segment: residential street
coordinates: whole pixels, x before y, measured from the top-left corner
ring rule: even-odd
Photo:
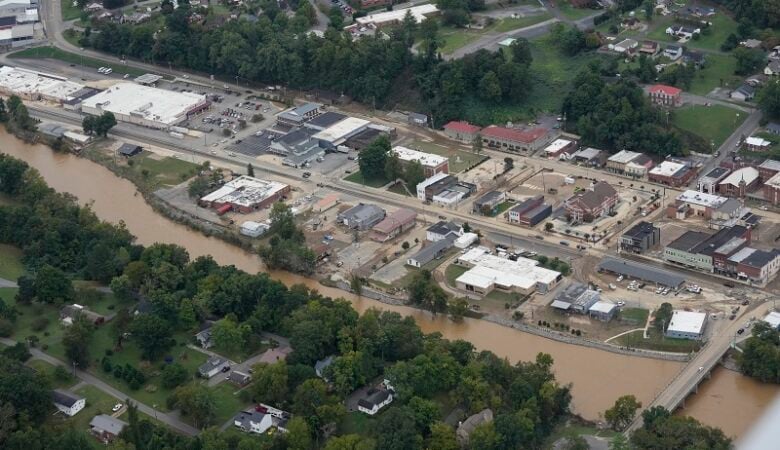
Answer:
[[[110,395],[123,403],[128,400],[137,405],[138,410],[149,416],[153,417],[174,429],[186,435],[193,436],[198,434],[199,430],[184,422],[174,415],[157,411],[151,407],[140,402],[128,395],[116,389],[93,375],[81,370],[75,369],[76,377],[84,382],[93,386]],[[72,370],[70,366],[64,362],[35,348],[30,348],[30,352],[34,359],[39,359],[56,366],[61,366],[66,368]],[[6,338],[0,338],[0,343],[10,346],[16,345],[17,341]]]
[[[1,278],[0,279],[0,288],[14,288],[18,287],[17,283],[13,281]]]

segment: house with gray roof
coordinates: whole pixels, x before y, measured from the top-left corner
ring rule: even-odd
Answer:
[[[206,379],[211,378],[221,372],[224,368],[230,369],[230,363],[225,359],[220,357],[212,356],[203,364],[199,367],[198,371],[201,376]]]
[[[587,314],[593,305],[600,300],[600,294],[596,291],[581,283],[573,282],[557,295],[551,304],[552,307],[558,309],[566,311],[570,311],[581,314]]]
[[[435,242],[451,237],[455,239],[462,234],[462,227],[451,221],[440,221],[426,229],[426,241]]]
[[[349,228],[361,231],[369,229],[384,219],[386,213],[384,209],[372,204],[360,203],[337,215],[337,221]]]
[[[52,390],[52,398],[53,402],[59,411],[70,417],[74,416],[86,406],[86,399],[83,397],[70,391],[59,389]]]
[[[462,447],[466,447],[468,444],[469,438],[471,434],[478,426],[492,422],[494,418],[492,410],[487,408],[470,416],[460,423],[456,431],[456,435],[458,442]]]
[[[755,97],[756,89],[752,86],[748,84],[743,84],[730,93],[729,96],[732,99],[743,101],[750,101]]]
[[[415,254],[407,259],[407,264],[411,266],[419,268],[435,259],[441,258],[454,244],[454,242],[457,236],[453,234],[443,239],[428,244]]]
[[[312,119],[321,113],[320,109],[323,105],[316,103],[305,103],[305,104],[291,108],[281,113],[277,116],[277,124],[290,127],[301,126],[305,122]]]
[[[105,444],[109,443],[116,439],[122,431],[128,424],[125,422],[106,414],[99,414],[92,418],[89,424],[90,428],[90,433],[94,435],[99,440]]]
[[[372,388],[368,390],[365,396],[359,399],[357,405],[359,411],[372,416],[379,412],[383,408],[393,402],[393,392],[383,386],[382,387]]]

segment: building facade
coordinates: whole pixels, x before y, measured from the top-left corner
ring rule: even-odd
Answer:
[[[635,225],[621,236],[620,241],[620,247],[622,251],[627,251],[635,253],[644,253],[649,249],[660,243],[660,228],[649,222],[641,221]]]

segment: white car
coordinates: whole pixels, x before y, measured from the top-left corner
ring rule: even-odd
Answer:
[[[626,303],[623,301],[619,301],[616,303],[618,307],[622,307],[625,306]]]
[[[617,280],[616,280],[618,283],[623,281],[624,277],[625,276],[622,275],[618,276]]]
[[[122,403],[118,403],[114,405],[112,409],[112,412],[116,412],[122,409],[123,405]]]

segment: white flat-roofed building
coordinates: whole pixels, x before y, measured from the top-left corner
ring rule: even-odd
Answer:
[[[321,147],[334,149],[345,142],[349,138],[359,133],[367,128],[371,122],[367,120],[353,117],[348,117],[313,135],[312,139],[319,141]]]
[[[262,180],[257,178],[246,176],[242,176],[224,184],[218,189],[200,199],[202,205],[220,209],[228,205],[233,209],[243,213],[269,206],[290,191],[290,186],[279,182]]]
[[[406,167],[410,162],[417,161],[422,165],[426,177],[430,177],[438,173],[449,173],[448,158],[443,156],[419,151],[400,146],[394,146],[392,151],[398,158],[401,162],[402,166]]]
[[[371,14],[361,17],[355,19],[356,24],[363,27],[371,25],[378,27],[399,23],[403,20],[407,13],[410,13],[418,24],[428,17],[439,13],[439,9],[433,4],[424,4],[408,8],[382,12],[375,14]]]
[[[106,90],[86,99],[82,103],[82,111],[88,114],[100,115],[104,112],[110,112],[114,114],[117,120],[157,129],[165,129],[178,124],[187,119],[191,115],[204,110],[209,107],[209,102],[204,95],[187,92],[175,92],[123,81]]]
[[[551,158],[557,158],[559,159],[565,154],[573,153],[575,150],[575,142],[568,139],[558,138],[546,147],[543,150],[546,157]]]
[[[688,183],[696,174],[696,170],[688,164],[681,162],[666,160],[656,166],[648,172],[648,177],[649,181],[676,187],[682,186]]]
[[[693,207],[708,208],[716,209],[726,202],[728,198],[721,196],[693,190],[687,190],[681,194],[675,199],[679,202],[685,203]]]
[[[241,224],[240,231],[241,234],[250,237],[258,237],[265,233],[270,227],[266,224],[253,221],[246,221]]]
[[[419,200],[424,201],[427,199],[426,194],[426,188],[431,185],[447,177],[448,174],[440,172],[428,178],[420,183],[416,186],[417,196]]]
[[[447,189],[438,194],[434,195],[432,198],[432,203],[440,206],[449,207],[456,205],[465,197],[465,193],[463,192],[452,190]]]
[[[14,94],[26,100],[44,100],[60,102],[66,101],[74,94],[83,89],[83,85],[69,81],[67,78],[51,74],[9,66],[2,66],[0,70],[0,93],[8,95]]]
[[[767,150],[772,146],[772,142],[762,138],[758,137],[751,136],[746,138],[744,144],[747,149],[751,151],[756,151],[758,152]]]
[[[588,314],[592,317],[605,322],[611,320],[617,312],[617,304],[608,301],[600,300],[592,305],[588,311]]]
[[[496,289],[528,295],[535,291],[548,292],[560,281],[561,276],[559,272],[540,267],[538,261],[521,257],[514,261],[490,254],[488,249],[484,247],[478,247],[470,250],[458,258],[457,263],[470,269],[455,280],[458,288],[464,291],[485,295]]]
[[[772,328],[776,329],[780,329],[780,313],[776,312],[777,311],[773,311],[768,314],[768,315],[764,317],[763,321],[767,322]]]
[[[684,339],[699,340],[703,338],[708,313],[675,310],[665,332],[667,337]]]

